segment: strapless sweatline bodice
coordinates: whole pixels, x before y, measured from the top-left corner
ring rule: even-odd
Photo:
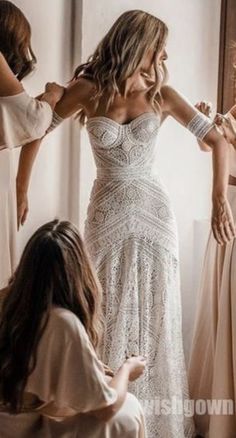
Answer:
[[[149,173],[153,163],[156,140],[160,125],[160,116],[152,112],[145,112],[135,118],[128,123],[122,124],[110,118],[103,116],[98,116],[90,118],[87,122],[87,129],[97,168],[97,178],[108,177],[110,178],[117,177],[123,178],[139,176]]]
[[[124,123],[121,123],[109,117],[105,116],[97,116],[91,117],[87,120],[87,124],[91,121],[97,120],[101,119],[106,120],[111,123],[116,125],[126,127],[124,126],[132,125],[132,124],[140,119],[148,117],[153,115],[156,118],[160,118],[160,115],[155,113],[152,111],[148,111],[138,115],[134,118],[128,122]]]

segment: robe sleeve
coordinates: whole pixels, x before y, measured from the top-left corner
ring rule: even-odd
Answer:
[[[50,105],[46,102],[40,101],[31,97],[24,91],[23,92],[12,96],[0,97],[0,149],[11,148],[24,145],[32,141],[43,137],[51,123],[53,114]]]
[[[27,384],[26,391],[34,394],[45,404],[53,403],[58,409],[58,411],[67,410],[77,413],[84,413],[99,409],[115,403],[117,396],[116,391],[108,385],[104,372],[102,363],[98,358],[94,349],[83,326],[75,315],[71,312],[61,309],[59,317],[54,315],[49,322],[46,330],[40,342],[38,350],[36,367],[29,379]]]

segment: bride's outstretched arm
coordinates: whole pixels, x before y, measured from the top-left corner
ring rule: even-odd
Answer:
[[[214,125],[181,95],[168,85],[162,88],[163,102],[163,108],[165,112],[172,116],[180,123],[191,131],[199,140],[203,141],[212,148],[213,181],[212,198],[212,229],[216,239],[219,244],[227,243],[235,237],[235,227],[231,210],[227,198],[227,191],[229,171],[229,150],[228,145],[225,139],[217,130]]]
[[[41,144],[42,138],[29,144],[21,150],[18,168],[16,184],[17,190],[17,214],[18,228],[22,225],[24,225],[28,212],[28,190],[33,166]],[[81,79],[72,83],[71,83],[65,91],[61,101],[56,105],[54,113],[52,125],[48,131],[50,131],[55,128],[66,118],[71,116],[84,106],[86,106],[87,99],[92,90],[91,82]]]

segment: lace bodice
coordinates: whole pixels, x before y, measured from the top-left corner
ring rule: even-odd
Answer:
[[[109,118],[101,116],[90,118],[87,123],[87,128],[90,139],[97,168],[98,177],[113,177],[126,178],[150,174],[153,161],[156,137],[160,126],[160,117],[152,112],[148,113],[144,113],[137,117],[129,123],[125,124],[121,124]]]

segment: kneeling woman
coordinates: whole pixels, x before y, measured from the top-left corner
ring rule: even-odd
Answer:
[[[105,374],[106,368],[98,358],[96,353],[101,323],[101,296],[99,284],[93,271],[77,229],[68,222],[53,221],[41,227],[30,240],[25,249],[19,265],[9,285],[9,290],[2,309],[0,328],[0,393],[1,397],[0,416],[0,437],[5,438],[59,437],[104,438],[140,438],[145,436],[142,410],[136,398],[127,392],[128,381],[136,380],[143,372],[145,367],[145,359],[141,357],[131,357],[124,362],[113,378],[108,378]]]

